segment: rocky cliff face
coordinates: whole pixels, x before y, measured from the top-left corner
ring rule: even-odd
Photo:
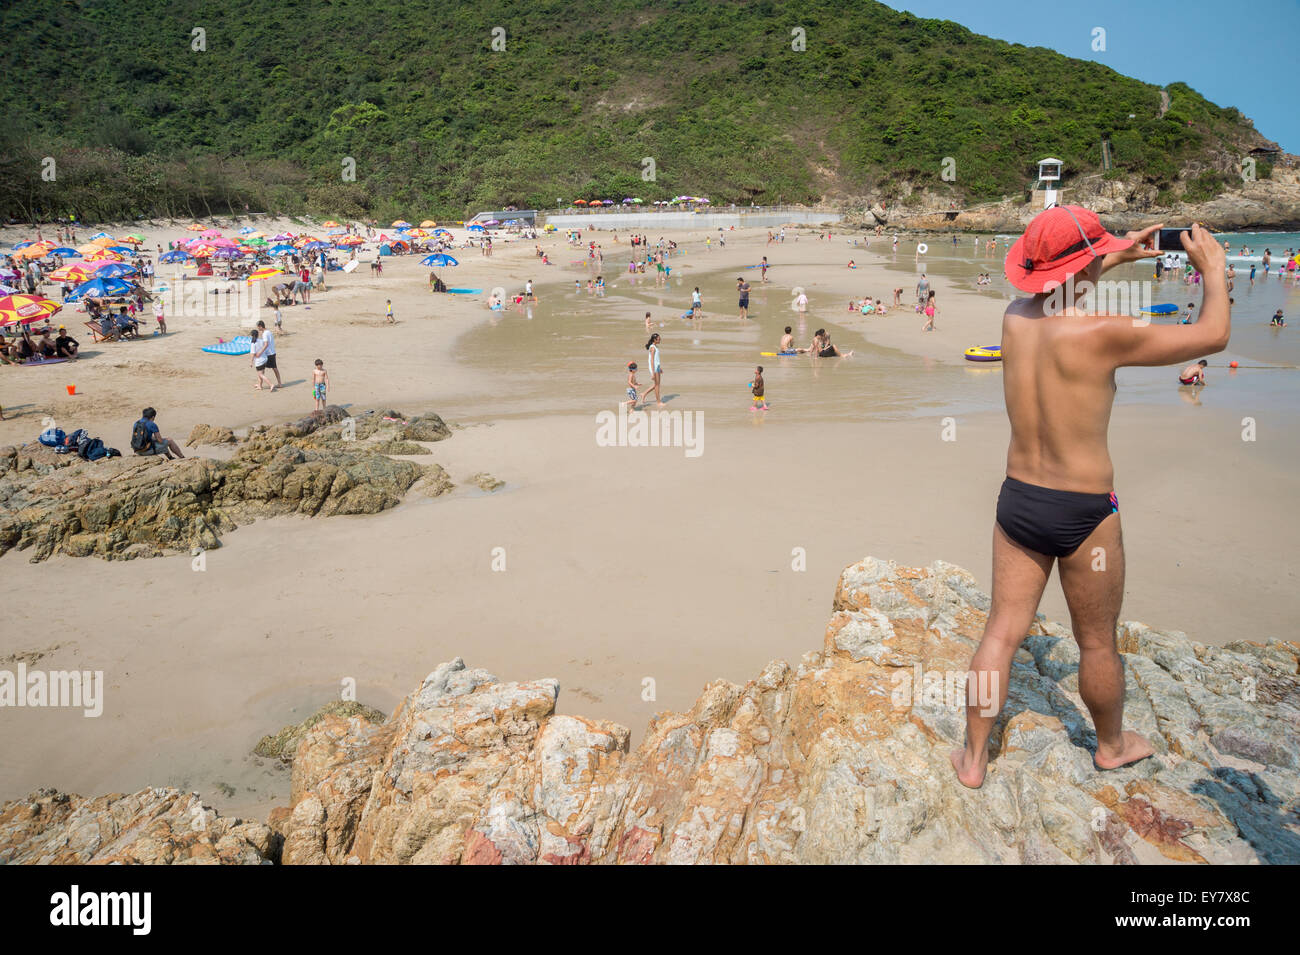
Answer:
[[[268,824],[282,836],[285,864],[442,863],[987,863],[1300,862],[1300,645],[1277,641],[1208,647],[1135,623],[1123,624],[1119,635],[1128,677],[1127,722],[1154,742],[1157,755],[1135,766],[1103,774],[1091,764],[1092,732],[1076,690],[1077,649],[1066,630],[1039,617],[1015,662],[1008,705],[994,738],[995,754],[983,789],[967,791],[954,778],[947,753],[963,739],[965,697],[952,678],[963,673],[983,629],[988,602],[969,573],[943,562],[916,570],[869,558],[846,569],[838,584],[823,647],[793,665],[774,660],[749,684],[710,683],[689,712],[659,714],[634,752],[626,728],[608,722],[555,714],[556,681],[503,682],[458,660],[438,666],[385,723],[328,714],[307,731],[294,758],[290,807],[274,811]],[[33,842],[56,842],[64,821],[22,830]],[[0,823],[20,811],[14,802],[0,810]]]
[[[1207,201],[1159,200],[1156,186],[1139,180],[1107,179],[1097,174],[1066,181],[1060,201],[1083,206],[1098,213],[1111,231],[1121,232],[1162,221],[1171,227],[1200,222],[1215,231],[1300,230],[1300,176],[1295,165],[1275,165],[1270,178],[1244,182]],[[1042,211],[1042,194],[1035,194],[1030,202],[1010,198],[951,211],[949,196],[925,192],[906,205],[894,204],[887,208],[876,203],[859,214],[846,215],[846,222],[873,229],[876,225],[927,232],[962,231],[1018,234],[1038,212]]]
[[[429,414],[406,420],[400,412],[378,410],[352,416],[338,406],[292,423],[254,430],[228,461],[194,457],[174,461],[130,455],[87,463],[74,455],[58,455],[38,444],[0,448],[0,556],[13,549],[30,551],[33,563],[57,554],[123,559],[220,546],[220,534],[261,517],[290,513],[318,516],[374,513],[395,506],[417,481],[431,495],[451,488],[442,468],[393,459],[387,455],[428,453],[418,442],[442,441],[451,432],[437,415]],[[229,443],[235,440],[229,430],[197,426],[189,443]]]

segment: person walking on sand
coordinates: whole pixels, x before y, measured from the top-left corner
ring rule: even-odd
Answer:
[[[765,400],[765,384],[762,376],[763,370],[763,366],[757,366],[752,380],[750,384],[753,401],[750,411],[754,411],[761,410],[766,411],[770,409]]]
[[[274,372],[276,380],[276,385],[271,391],[283,386],[278,370],[276,354],[276,344],[274,335],[266,329],[265,321],[259,320],[257,324],[260,339],[266,343],[265,352],[265,368]]]
[[[661,339],[659,333],[653,333],[647,343],[646,348],[648,352],[648,369],[652,379],[650,386],[641,395],[641,402],[644,403],[645,398],[651,391],[655,392],[658,407],[663,407],[664,403],[662,399],[661,386],[662,366],[659,345]]]
[[[391,299],[386,299],[386,323],[391,324],[395,324],[394,314]]]
[[[737,280],[737,287],[739,298],[738,302],[739,306],[739,318],[745,321],[748,317],[750,286],[741,276]]]
[[[930,289],[923,311],[926,317],[926,321],[921,331],[935,331],[934,319],[935,315],[938,311],[935,298],[935,292]]]
[[[266,354],[267,341],[261,337],[260,329],[254,328],[250,333],[251,341],[250,364],[254,367],[257,377],[257,384],[253,386],[254,390],[262,391],[269,382],[264,373],[267,359]],[[275,386],[271,386],[271,390],[275,391]]]
[[[639,383],[636,377],[638,366],[636,362],[632,361],[627,364],[628,377],[627,380],[627,398],[625,403],[629,412],[633,410],[638,402],[638,393]]]
[[[324,365],[323,360],[318,358],[314,363],[312,385],[316,411],[323,411],[327,406],[327,390],[329,386],[329,377]]]
[[[960,783],[978,789],[987,774],[989,736],[1006,700],[1012,660],[1032,625],[1053,565],[1057,565],[1079,651],[1078,692],[1094,723],[1097,745],[1093,764],[1102,771],[1132,764],[1153,754],[1150,742],[1124,727],[1125,672],[1116,646],[1116,625],[1125,588],[1125,559],[1114,473],[1107,441],[1118,367],[1165,365],[1224,350],[1230,335],[1230,314],[1222,246],[1197,224],[1180,237],[1189,259],[1204,275],[1201,321],[1189,326],[1135,323],[1129,315],[1088,314],[1085,296],[1107,269],[1157,256],[1151,245],[1159,224],[1119,237],[1106,232],[1096,214],[1077,206],[1056,206],[1039,213],[1006,254],[1005,277],[1029,296],[1012,301],[1002,320],[1003,383],[1011,436],[993,532],[993,596],[982,638],[969,667],[965,746],[950,753]]]

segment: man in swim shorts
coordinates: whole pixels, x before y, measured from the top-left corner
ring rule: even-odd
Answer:
[[[1198,362],[1190,365],[1183,369],[1179,376],[1179,381],[1181,385],[1207,384],[1204,371],[1208,364],[1206,360],[1202,359]]]
[[[737,281],[739,312],[740,319],[744,320],[748,318],[748,314],[750,286],[741,276]]]
[[[1005,479],[997,504],[993,540],[992,600],[983,636],[969,667],[966,744],[950,755],[960,783],[978,789],[986,774],[989,736],[1006,699],[1012,659],[1030,629],[1053,566],[1057,564],[1079,649],[1078,690],[1096,729],[1095,767],[1108,770],[1137,762],[1153,753],[1148,740],[1122,728],[1126,678],[1116,645],[1116,625],[1124,591],[1125,561],[1107,434],[1115,391],[1115,370],[1120,367],[1165,365],[1224,350],[1230,334],[1230,314],[1223,249],[1199,224],[1180,237],[1190,260],[1205,277],[1200,321],[1186,326],[1136,322],[1128,315],[1088,314],[1087,296],[1103,272],[1115,266],[1156,257],[1150,246],[1159,224],[1119,238],[1106,232],[1095,214],[1078,206],[1055,206],[1040,213],[1009,250],[1004,267],[1007,279],[1030,296],[1013,301],[1005,312],[1002,329],[1004,395],[1011,428]]]

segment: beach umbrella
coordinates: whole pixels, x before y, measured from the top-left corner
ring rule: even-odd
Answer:
[[[94,274],[94,278],[103,278],[116,279],[136,276],[139,270],[125,263],[120,263],[108,262],[103,264],[102,267],[97,269]]]
[[[239,244],[236,240],[226,237],[218,237],[210,240],[210,244],[218,248],[231,248],[235,247]]]
[[[342,235],[346,234],[347,230],[343,228],[334,228],[328,230],[327,235]]]
[[[291,245],[285,244],[280,244],[272,247],[268,250],[271,255],[290,255],[296,252],[296,248]]]
[[[137,250],[126,246],[109,246],[106,250],[116,253],[120,255],[127,256],[136,254]]]
[[[445,228],[436,228],[433,234],[437,235],[441,235],[452,236],[451,231]]]
[[[573,204],[576,205],[587,206],[587,200],[582,199],[574,200]]]
[[[272,241],[278,242],[291,240],[296,236],[290,232],[282,232],[272,237]]]
[[[35,240],[26,240],[14,244],[13,249],[17,250],[25,248],[35,244]]]
[[[411,223],[404,220],[397,220],[390,225],[395,228],[410,227]]]
[[[412,237],[420,238],[427,237],[430,233],[423,229],[419,228],[415,228],[408,230],[407,234]]]
[[[187,230],[197,232],[202,231],[204,227],[200,224],[196,223],[193,223],[185,227]]]
[[[260,281],[271,278],[286,275],[284,271],[278,268],[269,267],[267,268],[257,269],[248,276],[246,283],[250,285],[255,281]]]
[[[178,250],[168,251],[162,255],[159,260],[162,263],[169,263],[189,261],[192,257],[186,250],[176,249]]]
[[[100,237],[91,239],[90,244],[98,248],[105,248],[113,245],[118,241],[110,236],[102,236]]]
[[[65,302],[76,302],[86,297],[99,298],[118,297],[128,294],[132,289],[132,285],[120,279],[105,278],[96,278],[78,286],[66,296]]]
[[[328,220],[323,223],[323,226],[327,228],[340,226],[339,222],[332,220]]]
[[[118,262],[123,261],[123,257],[119,254],[106,249],[102,249],[97,252],[87,256],[87,261],[109,261]]]
[[[420,264],[428,267],[451,266],[457,266],[458,262],[455,258],[441,253],[436,253],[428,256],[421,260]]]
[[[205,259],[210,257],[216,252],[217,248],[211,244],[202,243],[190,247],[189,251],[192,256],[197,259]]]
[[[135,244],[141,244],[144,240],[143,235],[133,234],[128,234],[119,238],[119,241],[128,242]]]
[[[360,236],[351,235],[337,241],[337,245],[350,247],[362,245],[364,241]]]
[[[247,235],[251,234],[255,231],[252,226],[246,226],[238,230],[238,235]]]
[[[223,234],[219,230],[210,228],[200,232],[201,237],[210,239],[219,237]]]
[[[112,239],[113,237],[106,232],[101,232],[89,237],[89,241],[94,242],[105,238]]]
[[[80,258],[81,254],[76,249],[65,247],[60,247],[50,250],[50,255],[58,255],[64,258]]]
[[[258,246],[263,246],[268,244],[266,238],[260,235],[256,234],[245,239],[244,245],[257,247]]]
[[[216,250],[213,255],[214,258],[225,259],[234,259],[242,257],[244,253],[237,248],[223,247]]]
[[[483,225],[476,224],[472,224],[467,227],[467,231],[476,232],[485,232],[486,230]]]
[[[430,228],[436,226],[436,222],[432,220],[425,219],[419,224],[421,228]]]
[[[20,290],[0,282],[0,296],[15,294],[20,294]]]
[[[95,276],[96,270],[92,264],[74,264],[56,270],[48,274],[47,278],[56,282],[70,281],[80,283],[87,281]]]
[[[314,240],[301,247],[305,251],[317,251],[331,248],[330,244],[326,242],[318,240]]]
[[[43,296],[22,294],[10,294],[0,296],[0,325],[29,324],[50,316],[61,310],[62,306],[57,302]]]

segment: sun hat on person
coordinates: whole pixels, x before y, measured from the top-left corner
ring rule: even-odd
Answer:
[[[1055,205],[1038,214],[1031,222],[1024,233],[1010,248],[1005,261],[1004,274],[1013,285],[1023,291],[1037,294],[1064,283],[1067,278],[1085,269],[1094,258],[1132,247],[1132,240],[1118,237],[1105,230],[1096,214],[1082,207]]]

